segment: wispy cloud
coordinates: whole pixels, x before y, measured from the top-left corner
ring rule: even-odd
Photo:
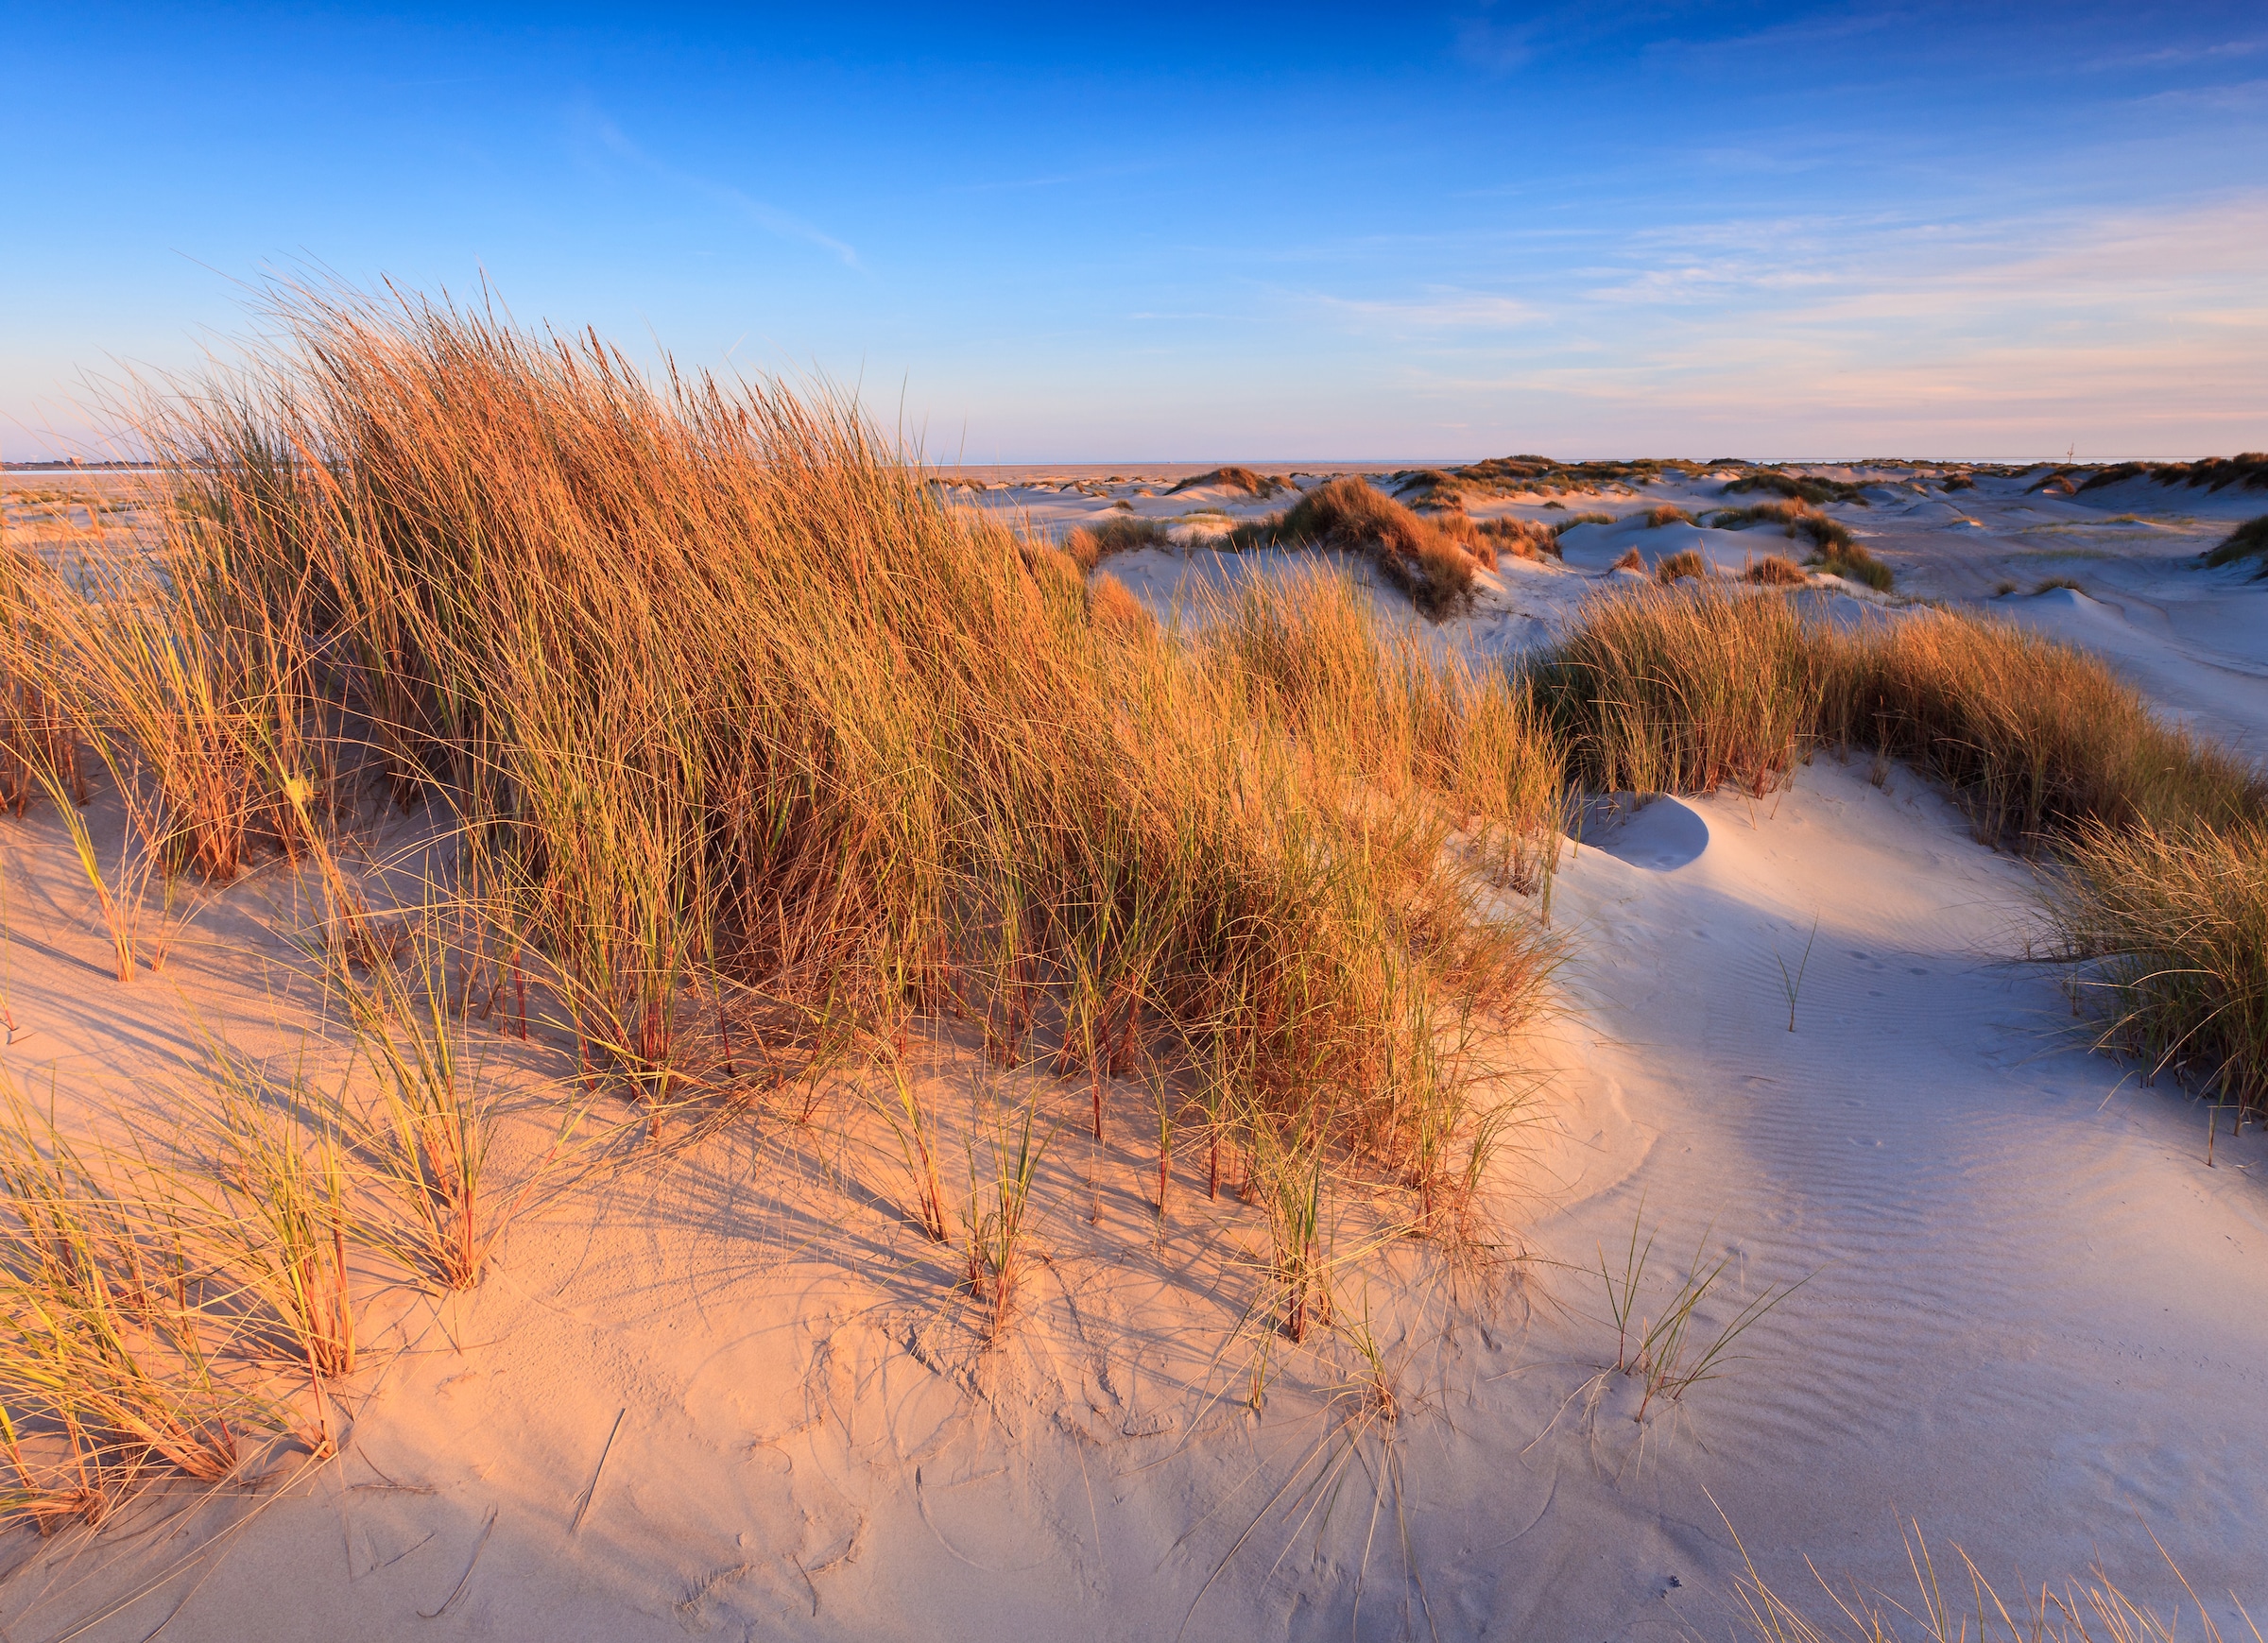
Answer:
[[[607,117],[586,111],[579,122],[610,153],[636,165],[671,185],[700,196],[779,238],[804,243],[825,250],[854,270],[862,266],[854,248],[799,216],[756,198],[738,188],[679,168],[649,155]]]
[[[1358,327],[1406,330],[1499,330],[1529,325],[1542,317],[1541,311],[1521,300],[1507,296],[1447,287],[1428,287],[1422,296],[1408,299],[1361,300],[1313,293],[1303,299],[1322,313]]]

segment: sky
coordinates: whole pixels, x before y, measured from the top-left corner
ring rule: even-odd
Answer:
[[[1467,459],[1496,454],[2121,459],[2268,449],[2268,9],[2259,5],[1757,5],[1016,8],[133,7],[0,3],[10,86],[0,111],[0,457],[118,451],[102,406],[117,382],[193,374],[242,346],[262,282],[308,277],[478,299],[485,283],[524,324],[595,329],[646,362],[836,383],[936,462]]]

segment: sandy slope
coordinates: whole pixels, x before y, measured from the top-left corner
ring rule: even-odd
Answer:
[[[1160,1224],[1138,1089],[1117,1088],[1108,1147],[1076,1129],[1083,1096],[1020,1074],[1063,1121],[1048,1156],[1039,1274],[1007,1344],[980,1351],[945,1259],[907,1224],[902,1175],[849,1093],[801,1126],[778,1114],[654,1152],[624,1138],[527,1217],[484,1289],[441,1308],[398,1293],[341,1462],[103,1535],[5,1541],[0,1621],[11,1638],[49,1638],[171,1575],[85,1636],[165,1637],[1424,1637],[1555,1639],[1712,1635],[1737,1561],[1726,1518],[1775,1580],[1800,1585],[1806,1558],[1872,1583],[1903,1581],[1902,1512],[1999,1572],[2055,1580],[2099,1557],[2145,1593],[2166,1591],[2145,1529],[2177,1550],[2196,1584],[2268,1606],[2260,1364],[2268,1361],[2268,1244],[2258,1136],[2222,1143],[2208,1171],[2196,1108],[2066,1044],[2071,1014],[2054,974],[2013,963],[2028,915],[2026,868],[1973,842],[1957,813],[1909,773],[1818,762],[1775,799],[1664,800],[1589,827],[1554,885],[1554,920],[1570,939],[1566,1014],[1523,1053],[1545,1076],[1499,1189],[1533,1258],[1455,1307],[1427,1250],[1402,1241],[1352,1269],[1344,1304],[1370,1307],[1401,1414],[1369,1419],[1360,1358],[1343,1337],[1273,1354],[1263,1409],[1250,1409],[1255,1341],[1240,1328],[1261,1223],[1183,1157]],[[117,987],[52,820],[6,830],[9,1068],[94,1121],[163,1123],[203,1027],[259,1053],[336,1055],[283,937],[297,915],[273,872],[202,910],[163,979]],[[2190,572],[2158,540],[2072,563],[2103,596],[1999,600],[2110,656],[2174,710],[2250,743],[2259,713],[2255,592],[2232,576]],[[1593,1264],[1638,1224],[1658,1228],[1655,1309],[1695,1243],[1730,1259],[1710,1323],[1771,1286],[1804,1283],[1753,1329],[1727,1373],[1637,1426]],[[1931,499],[1839,511],[1923,592],[2038,566],[2037,500],[2007,495]],[[1570,569],[1508,564],[1471,620],[1428,632],[1436,642],[1511,652],[1549,638],[1627,543],[1682,545],[1627,523],[1570,534]],[[1109,568],[1159,605],[1279,561],[1143,553]],[[919,1050],[945,1110],[967,1112],[976,1060],[945,1037]],[[553,1064],[496,1044],[507,1081],[533,1092]],[[1362,1239],[1369,1207],[1351,1191],[1339,1204],[1343,1244]],[[507,1135],[507,1158],[541,1150],[532,1110]],[[1808,945],[1794,1033],[1781,983]],[[2166,524],[2191,553],[2213,526]]]

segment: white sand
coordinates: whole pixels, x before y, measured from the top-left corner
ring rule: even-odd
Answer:
[[[1006,1344],[979,1352],[939,1259],[898,1211],[903,1182],[871,1135],[765,1121],[576,1186],[523,1223],[484,1288],[440,1309],[409,1300],[358,1397],[346,1458],[290,1481],[109,1532],[1,1541],[0,1623],[12,1639],[51,1638],[178,1570],[84,1636],[178,1640],[305,1637],[1402,1637],[1567,1639],[1714,1636],[1738,1563],[1726,1519],[1777,1583],[1801,1587],[1806,1566],[1902,1588],[1901,1513],[1999,1574],[2056,1581],[2098,1559],[2139,1593],[2170,1594],[2154,1531],[2200,1588],[2266,1607],[2268,1226],[2259,1136],[2222,1140],[2208,1170],[2198,1108],[2068,1044],[2071,1017],[2055,972],[2013,964],[2029,915],[2027,868],[1973,842],[1957,812],[1910,773],[1819,761],[1776,799],[1661,800],[1589,834],[1555,886],[1555,921],[1572,937],[1564,1014],[1525,1052],[1549,1073],[1499,1189],[1534,1262],[1481,1309],[1448,1308],[1416,1246],[1373,1258],[1347,1299],[1369,1298],[1403,1402],[1399,1422],[1356,1432],[1342,1397],[1358,1366],[1343,1344],[1281,1355],[1263,1413],[1245,1408],[1251,1355],[1235,1334],[1261,1223],[1178,1159],[1173,1212],[1160,1232],[1135,1090],[1117,1090],[1111,1145],[1091,1155],[1070,1092],[1041,1192],[1043,1269]],[[1995,606],[2103,652],[2172,712],[2268,752],[2268,592],[2182,563],[2246,509],[2185,489],[2053,502],[1990,479],[1949,500],[1884,484],[1876,509],[1835,508],[1916,592],[1981,596],[2000,578],[2074,574],[2091,594],[1998,599]],[[194,1047],[187,1009],[246,1049],[284,1053],[318,1027],[310,998],[283,982],[290,905],[272,872],[203,912],[164,980],[112,983],[92,908],[51,817],[6,829],[11,1066],[87,1121],[113,1104],[150,1123]],[[1594,1272],[1642,1214],[1665,1271],[1700,1242],[1732,1260],[1717,1321],[1765,1286],[1809,1280],[1755,1327],[1726,1374],[1638,1428]],[[1548,640],[1626,545],[1670,553],[1700,537],[1722,566],[1783,545],[1770,535],[1616,526],[1571,533],[1568,569],[1508,563],[1470,619],[1431,630],[1439,643],[1511,652]],[[1284,560],[1143,553],[1108,566],[1153,603]],[[985,492],[1055,528],[1108,506],[1091,492]],[[930,1051],[941,1089],[966,1091],[971,1058],[942,1040]],[[1145,514],[1267,508],[1183,496],[1137,500]],[[1817,920],[1791,1034],[1779,964],[1796,968]],[[1651,488],[1641,501],[1714,502],[1707,486]],[[2155,528],[2107,523],[2157,504]]]

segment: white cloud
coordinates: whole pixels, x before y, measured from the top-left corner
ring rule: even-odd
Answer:
[[[1357,300],[1313,293],[1305,299],[1323,313],[1360,328],[1446,331],[1502,330],[1531,325],[1543,317],[1541,311],[1523,301],[1506,296],[1445,287],[1429,287],[1421,297],[1394,300]]]

